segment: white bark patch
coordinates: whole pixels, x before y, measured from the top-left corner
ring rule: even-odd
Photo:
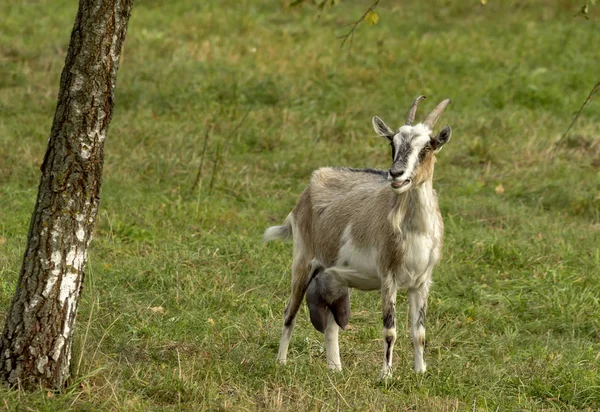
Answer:
[[[56,339],[53,352],[52,354],[52,358],[56,361],[60,358],[61,351],[65,343],[65,338],[61,335]]]
[[[72,310],[72,305],[70,300],[68,300],[67,303],[68,307],[67,314],[63,328],[62,335],[67,339],[69,335],[71,330],[71,325],[72,321],[71,319],[73,315]]]
[[[36,367],[39,373],[43,374],[45,372],[44,368],[48,362],[48,358],[47,356],[43,356],[39,358],[35,361]]]
[[[104,141],[106,136],[106,132],[105,131],[101,131],[103,132],[97,133],[99,142],[103,142]]]
[[[83,242],[85,238],[85,232],[82,227],[79,227],[76,233],[76,235],[77,239],[81,242]]]
[[[78,223],[79,223],[78,228],[76,232],[76,236],[79,241],[82,242],[85,240],[85,232],[84,228],[83,223],[85,220],[85,215],[83,214],[77,214],[75,218]],[[86,202],[86,210],[89,203],[90,202]]]
[[[73,306],[72,302],[69,298],[66,303],[67,307],[66,315],[65,321],[63,326],[62,335],[66,338],[68,338],[70,334],[71,328],[72,318],[74,314]]]
[[[71,272],[69,271],[64,274],[60,287],[60,291],[59,300],[63,306],[65,301],[76,289],[78,274],[77,272]]]
[[[61,229],[57,227],[54,227],[51,233],[51,237],[53,242],[57,242],[59,238],[62,234]]]
[[[60,251],[56,250],[57,251],[53,251],[50,259],[49,264],[53,264],[53,268],[50,272],[50,276],[49,276],[44,289],[41,295],[47,298],[49,294],[56,282],[60,273],[60,267],[62,260],[62,256]],[[53,237],[55,232],[52,232]]]
[[[71,270],[74,269],[80,270],[83,265],[85,257],[85,253],[83,249],[79,250],[78,246],[72,246],[67,255],[66,260],[66,264],[67,268],[71,267]]]
[[[67,255],[66,260],[66,266],[67,270],[64,274],[60,286],[59,302],[63,305],[65,304],[66,300],[77,288],[77,280],[85,262],[86,254],[84,250],[79,250],[76,246],[72,246]]]
[[[52,354],[52,359],[57,360],[60,358],[62,350],[69,338],[71,331],[71,327],[75,313],[73,304],[71,299],[67,298],[65,302],[67,307],[66,310],[66,316],[64,320],[63,327],[61,334],[57,338],[55,342]]]
[[[81,147],[81,157],[84,159],[88,159],[90,156],[90,147],[86,144],[82,144]]]

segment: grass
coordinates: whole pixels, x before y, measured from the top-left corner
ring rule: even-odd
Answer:
[[[598,79],[598,11],[592,5],[590,21],[573,17],[581,2],[556,1],[458,2],[381,2],[379,25],[357,29],[351,53],[338,47],[344,24],[358,18],[371,3],[349,1],[320,14],[313,8],[287,9],[282,2],[221,0],[198,3],[189,0],[167,3],[147,0],[135,4],[119,71],[115,113],[107,141],[102,200],[79,309],[71,386],[61,394],[0,389],[0,409],[11,410],[348,410],[600,410],[600,121],[600,103],[596,98],[587,106],[552,162],[551,150]],[[389,147],[371,132],[370,118],[376,113],[390,124],[401,124],[407,108],[418,94],[427,94],[420,116],[444,97],[454,99],[441,121],[453,126],[454,138],[439,155],[435,179],[446,227],[444,258],[435,273],[428,316],[427,374],[417,377],[411,370],[412,351],[407,331],[406,296],[398,295],[399,339],[395,349],[395,379],[386,386],[376,382],[382,354],[380,301],[378,294],[353,293],[350,328],[341,334],[343,374],[327,372],[322,336],[311,327],[304,307],[294,331],[287,368],[275,365],[283,308],[288,297],[291,244],[261,244],[262,230],[282,221],[307,183],[312,170],[323,165],[389,168]],[[76,10],[73,2],[4,2],[0,7],[0,211],[0,322],[4,319],[14,291],[56,100],[59,79]]]

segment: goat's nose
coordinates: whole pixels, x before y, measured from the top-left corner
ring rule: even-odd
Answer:
[[[396,178],[399,177],[404,174],[404,170],[398,169],[390,168],[389,173],[392,178]]]

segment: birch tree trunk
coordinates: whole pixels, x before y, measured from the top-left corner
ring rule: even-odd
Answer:
[[[57,106],[46,153],[42,166],[37,200],[30,224],[26,249],[16,291],[0,341],[0,381],[30,389],[42,387],[56,389],[64,388],[70,370],[71,350],[78,300],[82,289],[87,252],[92,236],[99,204],[103,161],[103,147],[112,115],[118,63],[131,11],[133,0],[80,0],[79,6],[61,79]]]

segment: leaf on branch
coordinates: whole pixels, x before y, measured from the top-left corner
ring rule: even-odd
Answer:
[[[349,24],[349,26],[352,26],[348,33],[340,37],[342,40],[340,48],[342,48],[348,39],[350,39],[350,45],[349,50],[351,50],[354,33],[357,27],[361,22],[366,21],[372,25],[377,24],[379,17],[374,11],[378,4],[379,4],[380,0],[375,0],[373,3],[361,17],[353,23]]]
[[[379,17],[377,13],[372,10],[369,10],[364,17],[364,21],[368,23],[370,25],[375,25],[378,23],[379,19]]]

